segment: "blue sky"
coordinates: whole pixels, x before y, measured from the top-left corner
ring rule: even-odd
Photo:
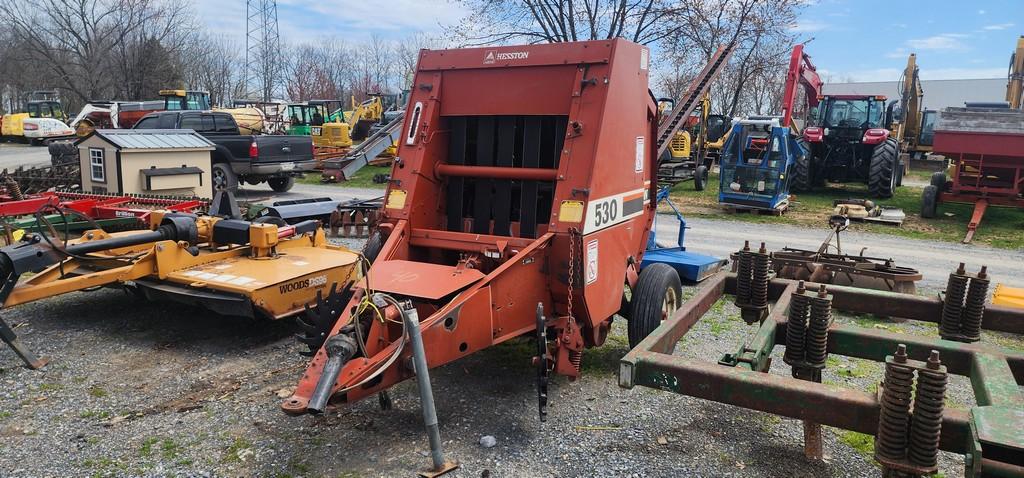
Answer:
[[[916,53],[922,79],[979,78],[1005,78],[1010,55],[1018,37],[1024,33],[1024,0],[977,0],[973,1],[953,0],[912,1],[889,0],[818,0],[805,9],[798,23],[791,28],[805,38],[813,38],[806,49],[820,72],[834,80],[875,81],[898,80],[910,52]]]
[[[897,81],[910,53],[917,53],[922,79],[977,78],[1005,78],[1009,56],[1018,36],[1024,33],[1024,0],[934,0],[930,1],[872,0],[806,0],[807,6],[791,30],[812,41],[807,48],[822,75],[833,81]],[[416,31],[439,35],[442,25],[457,22],[465,13],[457,4],[443,0],[278,0],[279,31],[283,42],[315,41],[318,37],[333,36],[356,43],[366,41],[375,33],[385,39],[398,39]],[[200,17],[213,31],[223,33],[244,41],[245,21],[245,0],[194,0]]]

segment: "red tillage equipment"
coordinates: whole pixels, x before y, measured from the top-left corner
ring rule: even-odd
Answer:
[[[989,205],[1024,208],[1024,110],[972,106],[963,108],[946,108],[941,112],[939,121],[935,129],[934,151],[951,159],[953,166],[952,178],[948,181],[944,172],[938,172],[932,177],[931,184],[924,189],[922,200],[922,217],[936,217],[938,202],[974,203],[974,208],[963,243],[970,243]]]
[[[616,313],[629,316],[629,341],[635,345],[680,304],[680,280],[675,268],[662,262],[641,265],[655,212],[658,112],[648,89],[649,49],[618,39],[575,43],[422,51],[400,139],[400,148],[386,194],[379,236],[370,237],[367,255],[373,261],[366,282],[344,285],[307,316],[305,341],[316,351],[293,394],[281,404],[286,413],[321,413],[329,402],[354,402],[414,376],[405,336],[410,311],[419,319],[428,367],[436,367],[522,335],[537,339],[538,397],[543,418],[548,371],[577,378],[584,348],[603,344]]]

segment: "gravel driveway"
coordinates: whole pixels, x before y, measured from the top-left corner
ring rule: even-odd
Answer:
[[[277,407],[305,366],[288,322],[255,322],[225,318],[197,309],[140,301],[118,290],[107,289],[52,298],[12,309],[4,314],[29,346],[54,358],[43,371],[30,371],[4,346],[0,353],[0,477],[93,476],[322,476],[334,477],[407,476],[430,461],[413,381],[392,388],[393,410],[381,411],[375,400],[365,400],[318,417],[289,417]],[[654,477],[879,476],[872,458],[846,444],[839,430],[826,429],[827,461],[817,463],[803,458],[800,422],[650,389],[622,390],[617,385],[618,358],[627,351],[624,322],[619,319],[607,344],[584,355],[584,377],[572,383],[559,376],[553,382],[548,422],[538,422],[530,341],[504,343],[431,372],[447,454],[463,464],[453,476],[547,477],[632,476]],[[699,360],[716,360],[725,352],[734,352],[751,333],[731,304],[724,302],[687,335],[675,353]],[[881,367],[839,358],[831,362],[824,379],[866,390],[881,378]],[[709,221],[694,222],[691,247],[699,251],[718,247],[700,236],[710,234],[731,251],[740,245]],[[934,335],[933,325],[864,323],[860,324]],[[941,470],[948,477],[963,475],[959,457],[942,453]],[[966,383],[955,383],[951,402],[969,406]],[[748,224],[729,223],[716,226],[728,230],[742,226],[745,237],[765,233]],[[494,448],[482,448],[478,441],[486,434],[498,439]],[[773,373],[789,374],[779,356]],[[1020,340],[997,337],[1020,348]],[[934,293],[937,288],[925,285],[923,293]],[[815,239],[825,232],[809,232]]]

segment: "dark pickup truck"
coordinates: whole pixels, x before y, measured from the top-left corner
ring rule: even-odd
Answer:
[[[235,119],[229,113],[204,111],[162,111],[148,114],[137,122],[133,129],[192,129],[214,143],[216,148],[212,153],[212,182],[215,189],[234,189],[242,182],[254,185],[267,181],[274,191],[283,192],[290,190],[294,184],[294,178],[315,169],[311,136],[281,135],[241,135]]]

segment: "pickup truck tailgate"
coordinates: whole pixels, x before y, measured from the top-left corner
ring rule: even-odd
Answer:
[[[286,135],[260,135],[254,137],[258,147],[258,155],[254,162],[259,163],[298,162],[309,161],[313,159],[313,151],[312,138],[308,136]]]

